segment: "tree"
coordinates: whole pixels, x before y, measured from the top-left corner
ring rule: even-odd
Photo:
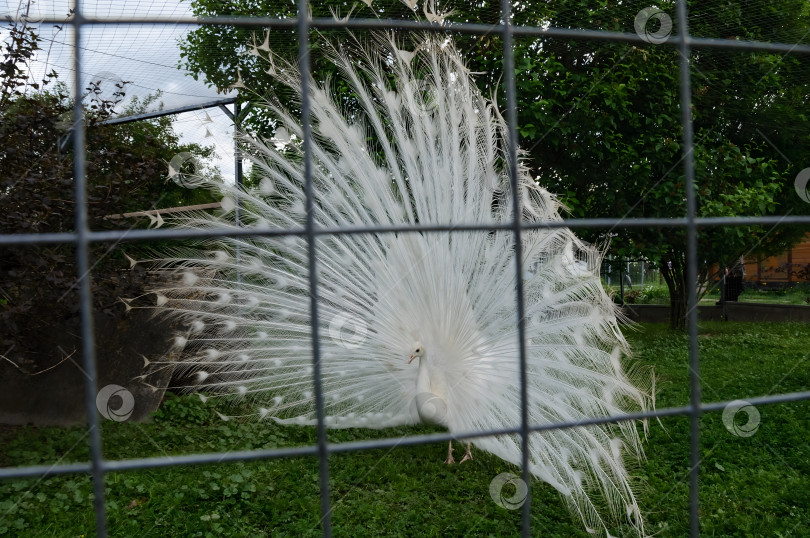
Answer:
[[[516,39],[515,53],[518,91],[518,125],[522,145],[542,184],[560,196],[575,217],[683,217],[686,213],[677,50],[670,46],[539,38]],[[760,52],[724,52],[696,50],[692,58],[695,184],[699,216],[803,214],[809,209],[792,191],[796,173],[810,164],[806,151],[810,138],[808,107],[808,58]],[[810,28],[810,10],[803,0],[745,3],[716,0],[690,3],[691,34],[732,39],[799,41]],[[645,258],[660,268],[670,290],[672,327],[684,327],[688,290],[686,286],[686,230],[681,228],[638,229],[618,226],[608,230],[580,230],[588,240],[610,242],[610,253],[623,258]],[[248,30],[217,26],[194,30],[183,48],[187,68],[202,73],[219,88],[233,84],[237,70],[245,85],[260,94],[272,91],[272,79],[257,67],[252,56],[239,54],[254,38]],[[548,2],[518,3],[514,8],[515,23],[633,32],[636,15],[649,4],[637,1],[616,4],[587,0],[559,0]],[[799,240],[805,229],[751,227],[702,228],[699,234],[699,282],[705,291],[712,264],[725,265],[745,254],[758,255],[778,252]],[[502,45],[497,36],[458,36],[473,72],[484,73],[476,78],[486,93],[501,92],[498,101],[503,108]],[[294,16],[294,6],[272,0],[225,8],[210,0],[194,1],[196,15],[228,14]],[[470,6],[455,6],[454,21],[498,23],[499,4],[483,2]],[[318,39],[313,40],[313,71],[317,80],[326,80],[334,68],[318,53]],[[295,58],[295,41],[272,40],[274,51]],[[386,14],[402,15],[401,4],[385,4]],[[659,7],[674,18],[674,1],[667,0]],[[315,15],[328,16],[328,6],[318,5]],[[358,11],[357,16],[375,16],[370,12]]]
[[[267,65],[252,52],[257,49],[263,54],[270,50],[278,56],[292,61],[298,57],[298,45],[295,29],[278,29],[268,30],[226,26],[203,26],[191,31],[180,45],[182,65],[197,80],[202,77],[209,84],[222,91],[231,90],[239,81],[247,90],[240,90],[239,98],[245,103],[273,95],[292,111],[298,110],[298,104],[287,89],[274,83],[273,77],[266,74]],[[296,3],[277,0],[265,0],[224,3],[218,0],[193,0],[191,9],[196,17],[238,15],[289,18],[297,15]],[[351,9],[353,16],[398,18],[413,19],[413,11],[397,0],[385,0],[385,2],[375,2],[373,10],[362,4],[353,6],[344,2],[323,2],[311,4],[312,17],[331,17]],[[327,42],[334,44],[345,41],[346,33],[339,30],[312,33],[310,44],[310,59],[313,73],[317,73],[318,80],[331,79],[337,69],[324,51]],[[253,107],[243,123],[244,128],[265,135],[273,134],[274,120],[260,107]],[[352,107],[348,87],[340,85],[332,88],[337,92],[341,92],[347,97],[347,106]],[[339,77],[332,82],[341,84]]]
[[[679,53],[674,48],[657,45],[641,47],[629,44],[543,39],[519,41],[517,48],[519,99],[518,122],[531,162],[537,164],[542,182],[562,197],[576,217],[684,217],[686,210],[681,144],[678,67]],[[792,182],[797,172],[810,164],[806,151],[809,138],[807,58],[756,52],[716,52],[696,50],[692,58],[695,185],[699,216],[722,216],[806,213],[808,209],[795,195]],[[691,3],[691,34],[731,39],[796,40],[810,28],[806,3],[789,0],[757,5],[722,2]],[[659,266],[670,290],[671,326],[683,328],[686,310],[686,230],[678,228],[636,229],[616,227],[610,230],[590,230],[590,238],[610,238],[612,252],[620,257],[647,258]],[[710,266],[719,262],[721,267],[746,254],[776,253],[798,240],[805,230],[756,227],[701,228],[698,247],[699,284],[711,281]],[[641,2],[621,3],[607,14],[592,1],[560,1],[547,4],[546,21],[553,26],[579,26],[618,31],[632,31],[632,20],[646,4]],[[527,24],[535,19],[530,11],[521,11],[517,17]],[[674,2],[663,2],[660,8],[674,17]]]

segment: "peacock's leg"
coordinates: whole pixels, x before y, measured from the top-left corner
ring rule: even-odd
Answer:
[[[470,449],[471,447],[469,441],[466,445],[466,450],[465,454],[462,459],[459,463],[464,463],[464,462],[469,460],[473,460]]]
[[[455,463],[455,461],[452,454],[453,450],[452,445],[452,441],[449,442],[448,452],[448,456],[444,463],[447,464],[451,464]]]

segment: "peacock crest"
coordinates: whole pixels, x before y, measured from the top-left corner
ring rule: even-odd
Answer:
[[[454,432],[520,427],[520,375],[515,292],[515,252],[512,231],[502,230],[318,234],[316,250],[322,383],[327,426],[382,428],[425,421],[441,424]],[[500,226],[510,223],[513,212],[508,165],[506,123],[492,102],[481,95],[451,39],[426,35],[408,43],[380,33],[366,43],[355,39],[329,53],[357,104],[349,115],[327,82],[310,81],[313,218],[317,230],[379,226],[490,224]],[[257,416],[283,424],[315,424],[307,244],[302,232],[306,218],[301,124],[295,115],[272,98],[263,104],[276,123],[273,138],[243,135],[243,150],[260,179],[253,190],[213,184],[223,195],[222,211],[215,215],[196,213],[172,218],[173,226],[222,231],[253,229],[257,234],[202,241],[160,261],[163,270],[175,278],[157,291],[159,310],[189,328],[176,339],[186,356],[177,366],[208,396],[254,401]],[[618,327],[616,309],[599,280],[600,250],[580,241],[569,229],[557,227],[522,232],[529,424],[573,422],[643,410],[651,406],[650,384],[627,372],[628,347]],[[644,457],[635,423],[621,422],[541,432],[531,436],[530,473],[556,488],[589,530],[605,532],[618,521],[631,524],[641,536],[645,530],[624,462]],[[536,182],[522,162],[517,169],[523,222],[560,222],[560,203]],[[517,465],[522,461],[519,438],[515,435],[474,439],[475,446]],[[296,67],[256,46],[254,54],[266,57],[276,81],[301,98],[299,73]],[[293,234],[273,235],[279,230],[294,230]]]

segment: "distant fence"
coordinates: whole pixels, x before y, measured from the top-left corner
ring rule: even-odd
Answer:
[[[605,284],[612,286],[619,287],[622,283],[629,288],[642,287],[646,285],[658,285],[664,283],[659,270],[646,260],[623,260],[607,258],[603,261],[600,272],[602,279]]]

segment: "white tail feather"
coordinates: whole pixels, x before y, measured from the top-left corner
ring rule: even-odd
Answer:
[[[319,235],[317,257],[322,386],[328,426],[378,428],[419,422],[418,394],[431,393],[431,416],[454,433],[520,426],[520,371],[517,332],[513,235],[510,231],[452,232]],[[386,36],[347,52],[334,51],[333,59],[356,98],[357,109],[349,118],[328,87],[311,82],[313,219],[317,228],[474,223],[509,224],[513,211],[506,160],[507,130],[503,118],[475,86],[453,44],[430,36],[406,49]],[[257,400],[258,414],[284,424],[315,424],[312,371],[307,244],[301,236],[222,239],[201,244],[198,249],[164,261],[166,266],[185,275],[175,286],[156,290],[159,307],[189,324],[189,332],[180,339],[191,355],[181,366],[197,373],[198,387]],[[529,421],[533,424],[569,423],[648,409],[652,396],[622,369],[628,350],[616,320],[615,306],[602,288],[599,276],[601,253],[564,228],[542,228],[522,233]],[[626,521],[643,535],[643,525],[625,466],[625,457],[642,457],[641,442],[632,421],[542,432],[530,437],[530,471],[559,490],[587,528],[607,530],[613,521]],[[233,209],[238,199],[242,225],[262,230],[301,229],[305,223],[301,129],[295,117],[276,102],[266,104],[278,123],[274,140],[244,137],[245,152],[262,178],[257,189],[248,193],[221,186],[228,202],[219,216],[196,214],[173,217],[172,225],[196,228],[236,229]],[[560,221],[559,203],[519,166],[518,177],[524,222]],[[522,460],[518,435],[474,439],[475,445],[517,465]],[[300,76],[294,67],[273,56],[271,63],[278,82],[297,92]],[[419,342],[418,366],[407,362],[415,342]]]

